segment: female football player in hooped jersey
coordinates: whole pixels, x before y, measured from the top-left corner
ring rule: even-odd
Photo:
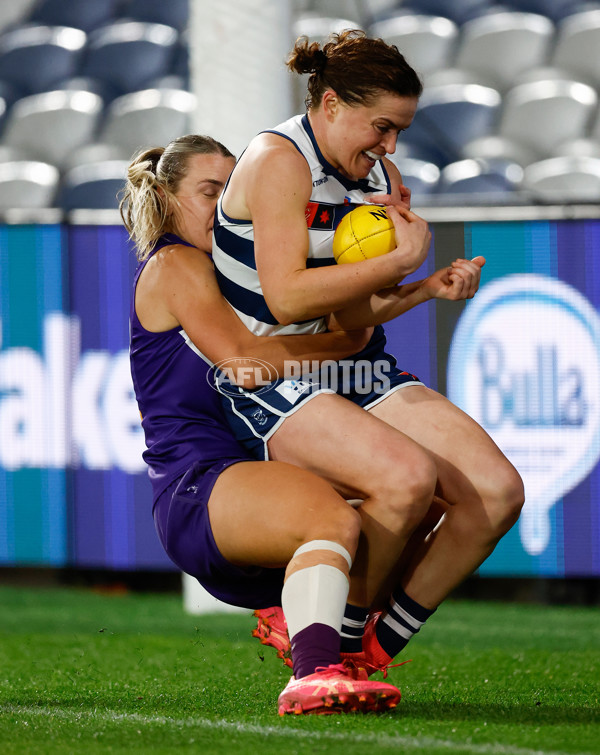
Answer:
[[[457,260],[450,267],[414,284],[397,285],[424,262],[431,239],[425,222],[405,209],[411,197],[386,153],[393,153],[399,134],[411,125],[422,87],[419,78],[395,47],[355,31],[346,31],[321,46],[300,38],[287,61],[290,70],[308,75],[307,112],[256,136],[240,158],[218,203],[213,238],[213,256],[220,288],[247,327],[258,335],[321,332],[328,328],[378,325],[368,346],[353,357],[362,372],[337,375],[337,385],[325,385],[322,379],[277,382],[270,391],[228,390],[223,402],[237,437],[259,457],[295,463],[324,477],[347,499],[358,499],[362,533],[353,567],[342,636],[342,656],[370,670],[385,668],[447,595],[482,563],[518,517],[524,496],[521,478],[483,429],[445,398],[424,385],[386,353],[382,323],[433,297],[460,301],[475,295],[485,259]],[[332,253],[332,233],[344,211],[368,199],[385,204],[403,241],[389,254],[354,264],[334,265]],[[410,557],[402,551],[437,494],[449,504],[441,521]],[[376,367],[371,384],[358,383],[365,375],[364,360]],[[293,649],[297,627],[289,627]],[[387,362],[385,379],[378,377]]]

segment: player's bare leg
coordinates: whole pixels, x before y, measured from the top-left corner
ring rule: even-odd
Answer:
[[[323,480],[299,468],[283,463],[242,462],[228,468],[218,477],[208,504],[212,531],[221,554],[231,563],[239,565],[287,566],[281,598],[290,638],[294,675],[279,696],[278,709],[280,714],[356,710],[362,712],[384,710],[395,706],[400,700],[400,690],[384,682],[374,682],[340,665],[340,632],[349,586],[349,573],[360,532],[360,516]]]
[[[307,468],[325,478],[346,497],[364,499],[358,510],[361,518],[361,537],[353,568],[349,600],[353,605],[369,607],[378,593],[383,579],[395,565],[411,534],[425,516],[433,498],[437,472],[432,459],[420,446],[350,402],[336,395],[321,395],[312,399],[299,411],[287,418],[268,443],[271,459],[286,461]],[[414,390],[413,386],[404,388],[399,392]]]
[[[438,479],[437,493],[450,504],[441,522],[413,556],[403,572],[402,585],[411,598],[427,608],[433,609],[489,556],[499,540],[517,521],[524,499],[521,477],[484,430],[468,416],[441,395],[424,387],[416,386],[408,390],[396,392],[371,410],[372,414],[387,422],[417,442],[430,453],[436,464]]]

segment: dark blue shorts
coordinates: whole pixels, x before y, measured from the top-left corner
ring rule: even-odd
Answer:
[[[233,565],[222,556],[215,543],[209,518],[207,504],[218,476],[230,466],[248,458],[233,458],[210,465],[196,463],[180,478],[169,486],[157,499],[153,511],[155,526],[160,540],[169,558],[184,572],[196,578],[205,589],[216,598],[231,605],[252,609],[280,605],[285,569],[275,568],[252,567],[246,568]]]
[[[268,460],[268,442],[286,418],[302,408],[306,402],[323,393],[336,393],[366,409],[370,409],[397,390],[408,385],[424,385],[416,376],[398,368],[393,357],[381,352],[375,360],[364,359],[346,360],[325,364],[321,371],[296,379],[280,379],[257,391],[246,391],[234,385],[221,383],[218,387],[227,420],[238,441],[258,460]]]

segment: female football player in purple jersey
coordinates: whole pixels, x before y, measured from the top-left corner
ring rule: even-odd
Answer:
[[[251,334],[222,296],[216,282],[210,254],[214,207],[236,160],[227,149],[212,138],[186,135],[161,148],[145,150],[131,162],[121,205],[123,220],[135,243],[140,263],[136,272],[131,313],[131,370],[147,446],[144,453],[153,487],[153,514],[158,535],[168,555],[180,569],[194,576],[217,598],[236,605],[257,608],[281,604],[290,627],[294,628],[291,652],[295,674],[278,698],[279,714],[354,710],[375,711],[395,707],[401,692],[388,683],[369,681],[366,672],[340,665],[340,632],[349,586],[349,574],[360,534],[360,515],[322,478],[285,462],[257,462],[238,444],[226,422],[212,380],[212,364],[228,359],[230,365],[264,362],[281,369],[286,359],[339,359],[356,351],[367,342],[369,333],[327,333],[309,336],[260,338]]]

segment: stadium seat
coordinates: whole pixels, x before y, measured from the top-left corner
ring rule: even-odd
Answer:
[[[164,24],[182,31],[188,26],[189,18],[189,0],[127,0],[121,9],[122,17],[137,21]]]
[[[425,88],[412,124],[401,136],[401,141],[425,148],[440,167],[461,157],[463,145],[474,139],[489,134],[495,129],[501,106],[501,95],[494,89],[477,85],[450,85]]]
[[[10,29],[16,28],[24,23],[28,18],[34,5],[39,0],[19,0],[19,2],[0,2],[0,33],[4,32]]]
[[[96,30],[90,34],[85,56],[80,71],[81,75],[99,79],[116,90],[118,95],[143,89],[150,80],[169,73],[178,38],[177,30],[161,24],[151,24],[139,22],[118,22]]]
[[[504,202],[513,200],[520,189],[523,178],[523,168],[516,163],[505,160],[466,159],[449,164],[442,169],[437,193],[446,195],[451,194],[468,195],[477,198],[473,201],[480,201],[479,197],[485,194],[485,201]]]
[[[558,68],[554,66],[541,66],[525,70],[515,77],[513,86],[528,83],[540,81],[573,81],[574,77],[572,72],[567,71],[566,69]]]
[[[187,82],[184,77],[171,74],[158,77],[149,82],[148,87],[150,89],[165,89],[188,90]]]
[[[514,78],[523,71],[546,64],[555,29],[553,23],[546,17],[533,14],[514,12],[495,12],[479,17],[464,24],[461,31],[461,39],[455,62],[457,67],[474,71],[489,77],[501,91],[513,86]]]
[[[346,18],[352,21],[354,26],[359,25],[367,20],[366,16],[370,16],[374,9],[371,7],[378,4],[375,0],[369,0],[365,4],[364,0],[295,0],[295,6],[297,14],[312,13],[332,18]],[[398,0],[388,0],[387,6],[397,6]]]
[[[120,0],[40,0],[34,8],[29,20],[35,23],[57,26],[69,26],[88,32],[111,21],[119,12]]]
[[[534,150],[539,159],[548,156],[560,143],[585,136],[598,101],[598,96],[593,88],[580,82],[551,80],[527,83],[516,86],[507,93],[504,100],[499,130],[501,136],[514,140]]]
[[[60,166],[73,149],[93,139],[103,108],[103,102],[99,96],[85,91],[58,90],[29,96],[16,102],[8,115],[3,137],[3,143],[26,151],[36,158]]]
[[[569,70],[575,75],[583,76],[588,82],[600,87],[600,9],[575,14],[566,18],[559,24],[555,49],[552,58],[553,65]]]
[[[405,0],[400,7],[401,11],[409,11],[416,14],[439,16],[445,16],[460,25],[487,12],[494,4],[491,0]]]
[[[552,156],[589,157],[600,158],[600,140],[592,138],[582,138],[580,139],[570,140],[557,146],[553,151]]]
[[[73,150],[67,157],[64,162],[62,167],[64,172],[81,165],[119,160],[129,160],[131,156],[130,151],[116,145],[95,141],[81,146]]]
[[[111,102],[117,95],[114,89],[109,86],[106,82],[95,78],[83,76],[69,77],[58,82],[55,86],[56,89],[82,91],[86,91],[100,96],[105,104]]]
[[[403,178],[403,182],[411,191],[412,204],[422,202],[436,191],[440,175],[440,169],[433,163],[413,158],[390,155],[390,159],[396,164]]]
[[[0,131],[2,130],[9,106],[7,101],[0,93]]]
[[[600,108],[596,114],[595,119],[590,129],[589,136],[593,139],[600,141]]]
[[[166,90],[150,89],[124,95],[118,98],[109,106],[100,136],[101,141],[119,146],[131,153],[141,147],[165,145],[173,139],[192,130],[191,116],[196,106],[196,98],[192,93],[180,90]]]
[[[406,132],[402,132],[396,144],[396,150],[394,154],[387,156],[394,161],[406,158],[410,158],[437,165],[436,160],[439,160],[439,151],[436,149],[432,149],[425,145],[414,142],[407,141],[405,138]]]
[[[374,23],[369,29],[370,36],[383,38],[388,44],[395,44],[413,68],[423,75],[448,67],[453,58],[458,37],[458,26],[448,18],[436,16],[407,15],[394,17]]]
[[[481,73],[470,70],[462,69],[454,66],[450,66],[445,68],[433,71],[426,76],[425,82],[426,88],[456,84],[464,85],[471,84],[475,84],[488,87],[495,88],[495,83],[492,78]]]
[[[190,58],[188,36],[187,32],[185,31],[179,35],[179,39],[174,52],[170,69],[166,75],[176,76],[182,78],[185,85],[183,88],[189,89],[190,79]]]
[[[537,159],[537,154],[533,149],[513,140],[501,136],[497,134],[492,134],[487,136],[481,137],[473,140],[464,145],[462,152],[462,157],[466,159],[499,160],[504,160],[516,163],[524,167]]]
[[[86,41],[86,33],[78,29],[66,27],[56,27],[35,25],[19,28],[0,36],[0,79],[10,84],[25,95],[51,90],[58,81],[74,75],[78,68]]]
[[[47,163],[27,160],[0,162],[0,210],[16,208],[29,208],[33,209],[51,207],[59,184],[59,172],[56,167]]]
[[[76,209],[117,209],[119,202],[117,195],[124,185],[129,161],[125,160],[117,160],[86,164],[74,167],[65,174],[58,198],[58,206],[66,212]]]
[[[321,43],[327,40],[331,33],[338,33],[346,29],[360,28],[355,20],[342,17],[331,17],[322,15],[315,13],[298,14],[293,23],[293,38],[305,36],[312,42],[317,42]]]
[[[571,157],[567,156],[550,158],[529,165],[525,170],[523,185],[537,201],[562,203],[569,202],[592,202],[597,204],[600,196],[600,158],[588,157]]]
[[[523,12],[533,13],[546,16],[556,23],[571,13],[574,4],[574,0],[502,0],[501,4],[518,11]]]
[[[11,162],[17,162],[31,160],[31,156],[26,150],[1,143],[0,144],[0,163]]]
[[[25,94],[7,82],[0,80],[0,97],[4,102],[6,109],[10,108],[14,103]],[[5,113],[3,110],[2,118]]]

